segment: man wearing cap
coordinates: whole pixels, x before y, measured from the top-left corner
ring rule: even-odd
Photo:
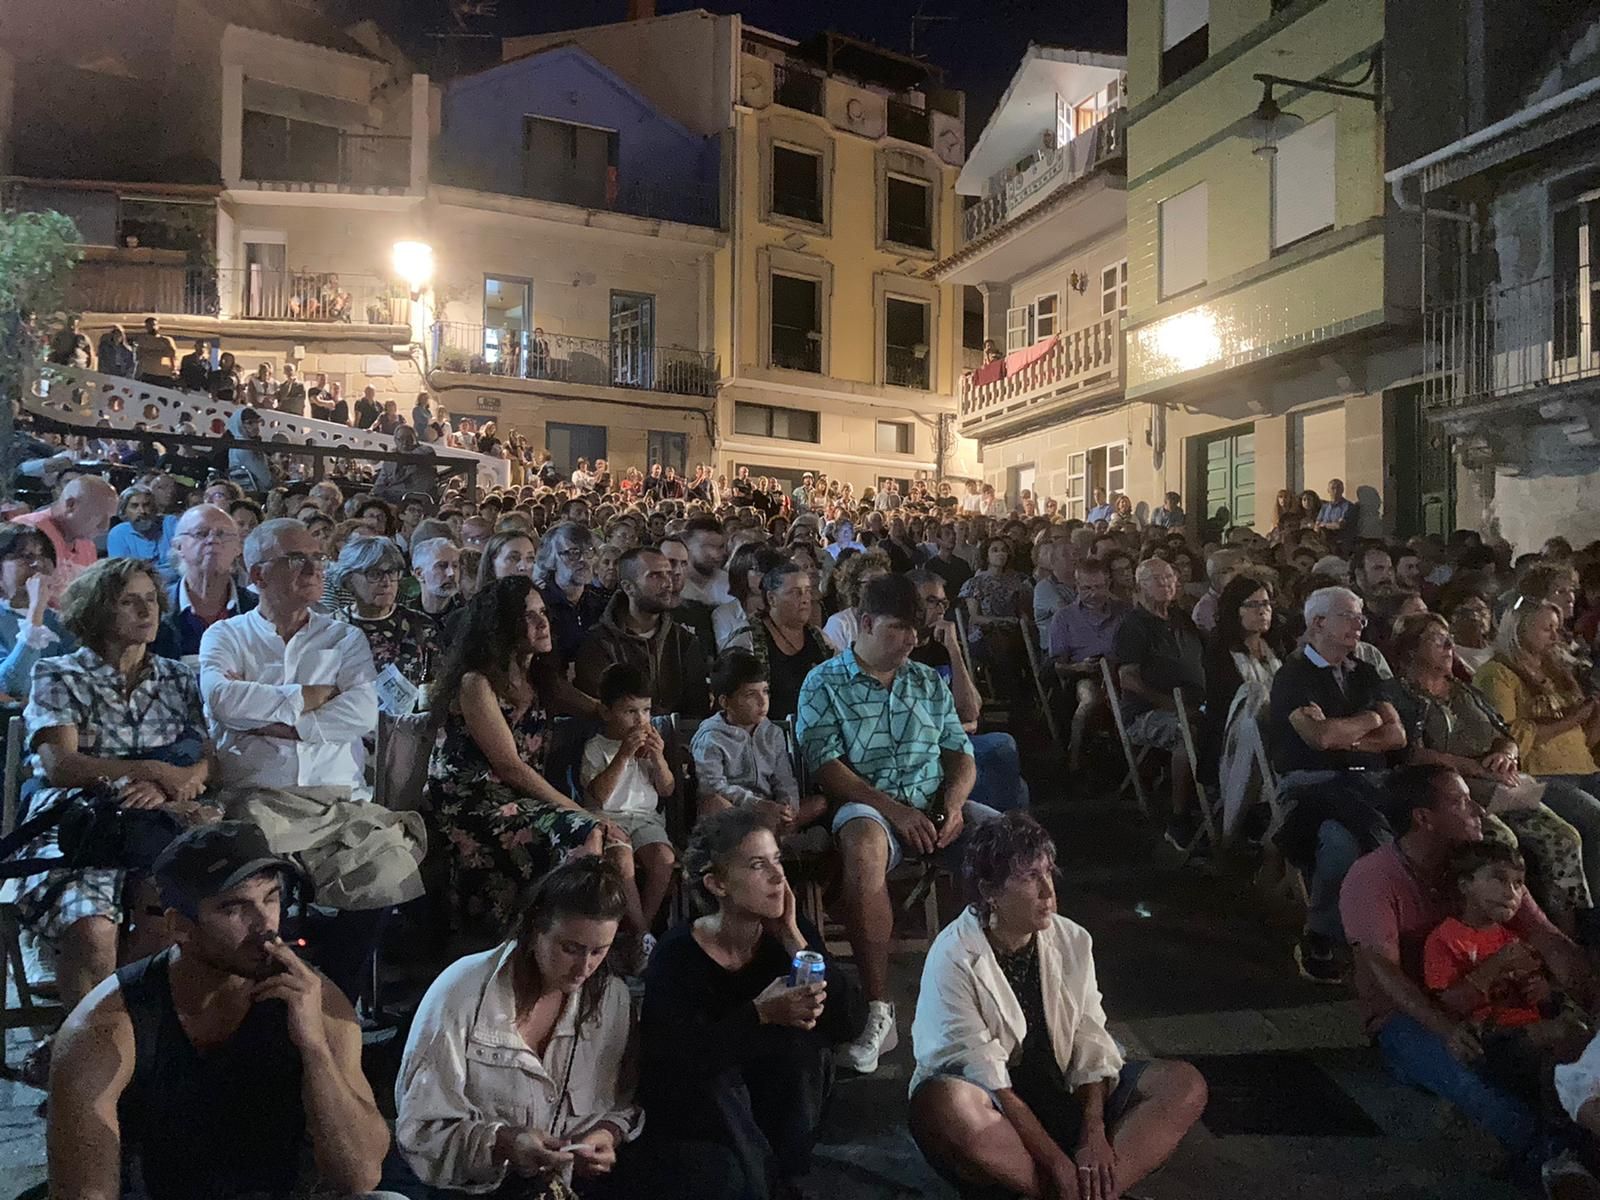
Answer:
[[[122,1163],[136,1163],[148,1200],[223,1200],[304,1194],[300,1163],[307,1138],[321,1186],[337,1195],[375,1195],[390,1136],[361,1068],[361,1036],[351,1005],[329,981],[300,959],[278,934],[286,888],[303,881],[293,862],[272,855],[258,827],[227,820],[180,836],[158,857],[152,872],[175,946],[121,968],[95,988],[71,1014],[57,1038],[49,1097],[47,1138],[51,1195],[84,1200],[116,1200],[122,1193]]]

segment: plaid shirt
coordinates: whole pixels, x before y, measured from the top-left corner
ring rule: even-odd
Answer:
[[[860,666],[851,648],[811,670],[801,689],[797,714],[797,734],[808,768],[814,772],[829,761],[840,760],[872,787],[919,809],[925,808],[943,781],[941,750],[972,754],[971,745],[957,715],[951,691],[932,668],[910,660],[899,668],[891,687],[886,687]]]
[[[148,654],[144,673],[130,695],[125,694],[123,675],[86,646],[69,655],[42,659],[35,667],[31,692],[24,715],[30,744],[42,730],[73,725],[77,730],[81,753],[106,758],[137,758],[175,743],[187,732],[205,735],[205,719],[195,673],[176,660]]]

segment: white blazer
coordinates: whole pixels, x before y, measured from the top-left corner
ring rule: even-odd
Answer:
[[[957,1076],[992,1091],[1010,1087],[1009,1065],[1019,1060],[1027,1028],[1022,1008],[1003,973],[977,914],[969,907],[937,936],[925,960],[912,1034],[916,1068],[909,1088],[912,1093],[926,1080],[938,1076]],[[1040,975],[1050,1041],[1069,1090],[1100,1080],[1116,1080],[1124,1061],[1122,1052],[1107,1030],[1093,963],[1091,936],[1082,927],[1059,915],[1038,936]]]

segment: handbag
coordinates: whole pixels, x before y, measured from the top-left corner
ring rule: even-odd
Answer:
[[[56,803],[20,824],[0,842],[0,879],[25,877],[54,870],[123,869],[149,871],[164,848],[185,830],[186,825],[176,814],[160,809],[123,809],[119,795],[108,785],[102,784],[89,788],[73,790]],[[13,858],[16,853],[53,827],[57,827],[58,857]]]

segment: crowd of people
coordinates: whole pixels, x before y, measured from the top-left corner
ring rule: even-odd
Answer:
[[[1600,709],[1592,660],[1600,612],[1600,545],[1577,551],[1558,538],[1521,558],[1469,531],[1399,542],[1367,537],[1342,484],[1280,499],[1273,530],[1195,528],[1174,493],[1152,511],[1097,491],[1081,520],[1053,500],[920,480],[862,490],[810,473],[798,485],[581,462],[564,478],[515,434],[385,419],[405,462],[369,481],[304,483],[244,457],[192,485],[151,463],[120,494],[97,474],[59,470],[49,502],[0,526],[0,688],[22,708],[30,764],[29,815],[95,796],[165,821],[160,854],[55,866],[6,885],[74,1015],[30,1060],[49,1080],[51,1168],[65,1195],[115,1196],[123,1160],[140,1161],[151,1199],[284,1193],[301,1166],[343,1194],[778,1198],[804,1184],[834,1066],[869,1075],[907,1032],[913,1045],[909,1130],[932,1167],[958,1187],[1111,1200],[1164,1163],[1205,1108],[1206,1083],[1187,1063],[1131,1060],[1108,1032],[1087,932],[1056,911],[1055,847],[1033,818],[1015,731],[1042,731],[1041,695],[1074,770],[1123,738],[1159,768],[1139,789],[1160,798],[1163,836],[1188,858],[1250,845],[1306,890],[1295,965],[1311,981],[1355,984],[1375,1043],[1396,1076],[1457,1103],[1535,1177],[1584,1178],[1600,1123],[1600,1048],[1587,1049],[1595,985],[1584,951],[1600,932]],[[374,950],[396,924],[470,947],[427,988],[404,1048],[392,1141],[361,1071],[355,1009]],[[905,1023],[890,999],[891,888],[910,868],[962,881],[968,906],[932,938],[915,1012]],[[417,438],[516,456],[512,483],[485,489],[437,471]],[[820,866],[855,969],[839,971],[790,879]],[[376,749],[412,737],[426,765],[417,804],[395,806]],[[174,1145],[165,1113],[203,1111],[209,1150]],[[789,976],[801,951],[822,956],[822,981]],[[25,852],[51,858],[68,840],[46,827]],[[982,724],[991,704],[1013,714],[1010,731]]]

